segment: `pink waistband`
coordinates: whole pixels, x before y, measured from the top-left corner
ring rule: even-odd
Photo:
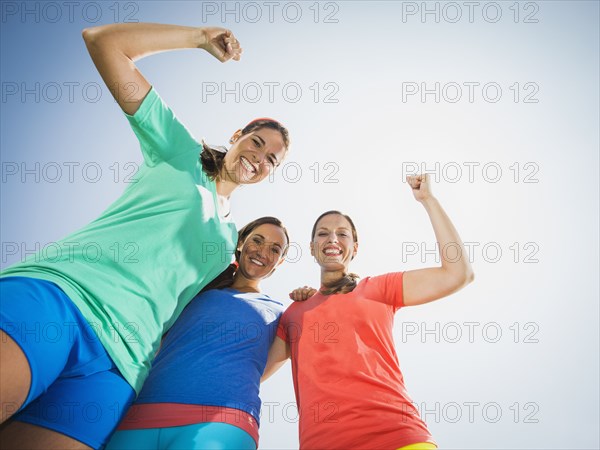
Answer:
[[[125,430],[172,427],[208,422],[226,423],[237,427],[248,433],[255,441],[258,448],[258,425],[255,418],[250,414],[239,409],[217,406],[200,405],[173,403],[150,403],[146,404],[136,404],[131,407],[118,427],[118,430]]]

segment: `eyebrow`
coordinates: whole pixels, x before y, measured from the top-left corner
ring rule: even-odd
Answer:
[[[335,230],[338,230],[351,231],[351,229],[346,227],[337,227],[339,228],[335,228]],[[324,231],[329,231],[329,229],[325,227],[321,227],[317,228],[317,231],[326,230]]]

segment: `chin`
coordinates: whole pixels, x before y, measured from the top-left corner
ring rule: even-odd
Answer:
[[[341,262],[335,262],[327,261],[329,262],[322,261],[318,261],[318,264],[324,269],[333,271],[336,270],[344,270],[346,269],[346,265]]]
[[[262,179],[258,179],[255,175],[251,178],[247,179],[244,175],[239,175],[238,173],[238,178],[237,183],[241,185],[248,185],[255,184],[261,181],[262,181]]]

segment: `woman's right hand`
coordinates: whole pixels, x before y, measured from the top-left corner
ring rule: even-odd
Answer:
[[[212,27],[204,27],[200,29],[202,33],[202,43],[198,46],[205,50],[220,61],[225,62],[231,59],[239,61],[243,50],[242,49],[238,41],[230,30],[224,28]]]
[[[289,295],[290,299],[296,301],[304,301],[313,296],[317,291],[317,290],[313,288],[308,286],[298,288],[294,289]]]

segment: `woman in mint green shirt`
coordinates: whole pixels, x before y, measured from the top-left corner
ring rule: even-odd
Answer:
[[[162,336],[194,296],[230,264],[238,233],[229,215],[229,197],[239,185],[261,182],[285,158],[289,144],[288,132],[277,120],[259,118],[233,134],[227,153],[201,145],[187,130],[136,67],[133,61],[156,52],[185,48],[202,48],[222,62],[239,59],[243,49],[230,31],[220,28],[197,28],[158,24],[134,23],[101,26],[83,30],[83,37],[97,69],[117,101],[139,140],[144,160],[133,184],[96,220],[37,255],[4,270],[0,282],[2,301],[0,312],[0,386],[2,422],[14,418],[0,429],[0,439],[10,447],[77,448],[101,448],[134,393],[140,390]],[[76,405],[100,404],[117,391],[124,394],[110,405],[100,406],[101,420],[91,420],[84,407],[78,414]],[[63,339],[32,339],[31,329],[55,326]],[[45,396],[60,404],[59,414],[48,414]],[[94,382],[86,376],[112,375],[112,381]],[[80,431],[93,423],[98,429],[94,433]],[[124,378],[127,388],[109,385]],[[78,399],[77,393],[86,391],[85,398]]]

